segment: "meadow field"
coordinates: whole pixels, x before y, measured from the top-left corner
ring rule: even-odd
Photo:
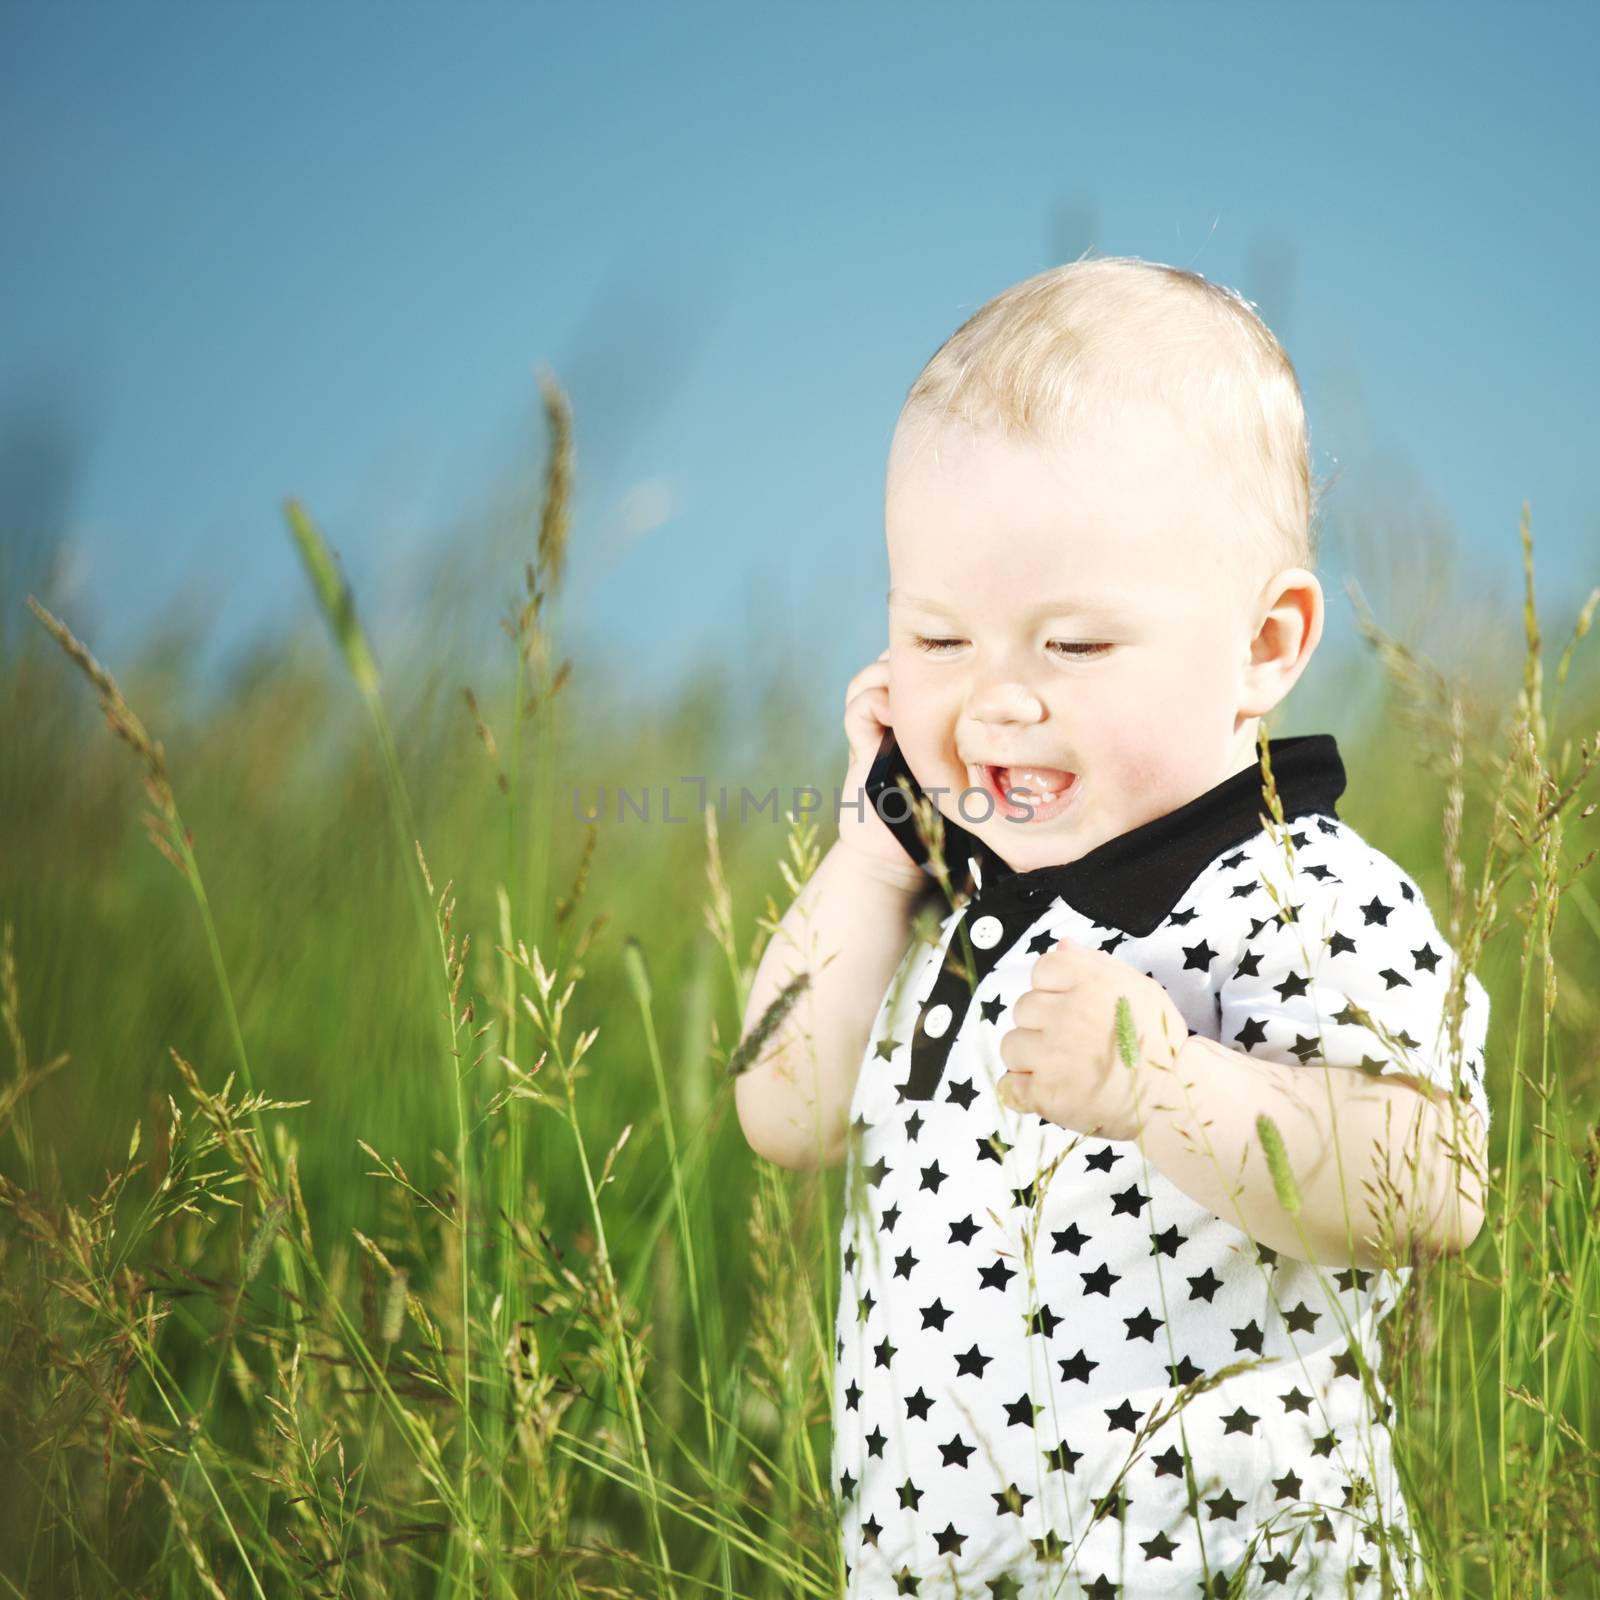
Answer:
[[[555,624],[570,535],[571,423],[559,388],[546,384],[548,466],[517,564],[483,600],[482,630],[499,630],[498,672],[467,683],[452,658],[388,664],[308,507],[284,504],[284,558],[302,565],[309,632],[262,651],[211,701],[191,695],[180,641],[115,682],[67,615],[8,591],[0,672],[0,1593],[32,1597],[833,1596],[842,1590],[827,1424],[842,1173],[789,1173],[751,1155],[732,1109],[740,1018],[764,940],[833,837],[832,812],[738,823],[738,789],[840,781],[846,752],[832,706],[804,708],[776,682],[760,748],[733,767],[728,685],[708,678],[664,720],[593,689]],[[1399,1461],[1438,1597],[1600,1595],[1600,901],[1593,872],[1600,708],[1591,595],[1564,602],[1562,636],[1543,637],[1529,517],[1519,539],[1525,588],[1504,605],[1504,637],[1465,641],[1478,672],[1441,674],[1377,615],[1363,619],[1364,646],[1382,693],[1335,726],[1351,781],[1339,813],[1418,879],[1445,933],[1490,991],[1491,1212],[1465,1256],[1414,1260],[1411,1292],[1383,1325]],[[615,794],[709,774],[708,805],[674,786],[679,827],[615,821]],[[572,803],[603,785],[613,814],[586,823]]]

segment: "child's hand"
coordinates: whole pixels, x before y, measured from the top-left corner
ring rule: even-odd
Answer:
[[[1011,1008],[1015,1026],[1000,1039],[1000,1055],[1008,1070],[996,1085],[999,1099],[1014,1110],[1030,1112],[1071,1129],[1111,1139],[1132,1140],[1140,1132],[1139,1104],[1147,1117],[1164,1076],[1153,1063],[1169,1064],[1188,1037],[1187,1023],[1162,985],[1109,954],[1064,940],[1037,958],[1029,987]],[[1116,1043],[1116,1007],[1119,996],[1128,1000],[1136,1037],[1134,1069],[1124,1066]]]
[[[892,725],[889,707],[887,649],[847,685],[844,726],[851,756],[842,786],[842,808],[839,814],[839,843],[863,869],[880,880],[908,889],[922,888],[926,877],[885,824],[865,795],[865,781],[877,756],[886,730]],[[860,799],[860,816],[854,802]]]

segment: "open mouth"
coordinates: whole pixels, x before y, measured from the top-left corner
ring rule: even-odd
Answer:
[[[985,764],[972,768],[994,800],[999,815],[1011,821],[1036,823],[1049,820],[1064,811],[1075,796],[1079,786],[1078,775],[1061,769],[1026,765],[1000,766]]]

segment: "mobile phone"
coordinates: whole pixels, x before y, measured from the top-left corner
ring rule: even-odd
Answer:
[[[927,798],[907,764],[892,729],[886,729],[877,754],[865,780],[866,803],[870,805],[915,863],[927,870],[928,854],[918,833],[911,808],[902,795],[893,793],[885,802],[882,798],[886,792],[897,790],[899,779],[904,778],[914,801]]]
[[[913,810],[903,794],[897,792],[899,779],[904,778],[912,800],[920,801],[928,798],[911,771],[891,729],[887,729],[864,784],[866,803],[871,805],[911,859],[932,877],[928,854],[917,828]],[[950,817],[940,813],[943,827],[943,855],[952,884],[959,887],[971,883],[972,864],[976,861],[978,873],[986,877],[1009,870],[995,852]]]

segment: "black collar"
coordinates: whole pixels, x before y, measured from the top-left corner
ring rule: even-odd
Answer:
[[[1003,901],[1037,902],[1040,910],[1056,895],[1097,924],[1147,936],[1165,919],[1200,870],[1231,845],[1241,844],[1261,830],[1268,809],[1263,790],[1264,774],[1258,760],[1176,809],[1103,842],[1075,861],[1018,872],[968,830],[943,817],[944,853],[952,888],[987,906]],[[1322,733],[1267,741],[1274,782],[1285,820],[1311,813],[1338,817],[1333,804],[1346,788],[1346,775],[1333,734]],[[880,806],[880,798],[902,775],[916,800],[926,798],[889,733],[866,780],[866,797],[915,863],[928,870],[927,854],[903,796],[892,796]]]

